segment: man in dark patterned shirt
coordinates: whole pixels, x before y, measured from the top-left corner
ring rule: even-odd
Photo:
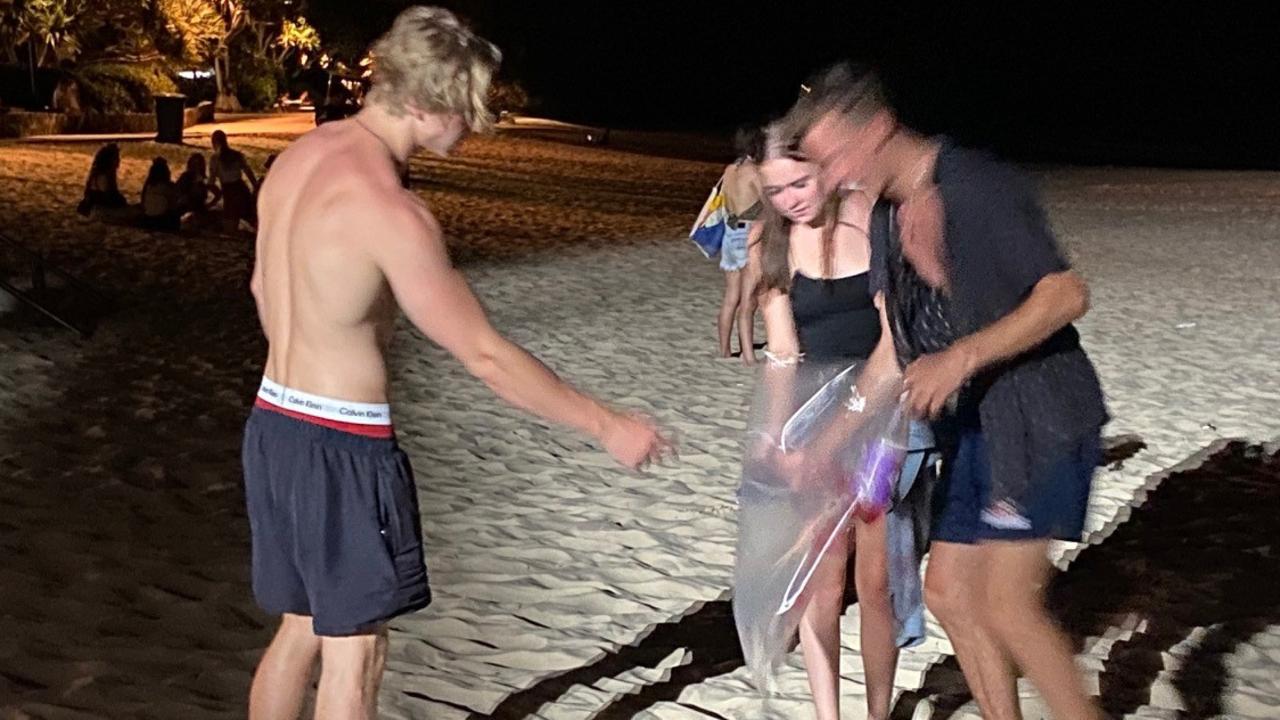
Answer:
[[[964,673],[987,718],[1020,718],[1012,661],[1035,683],[1055,718],[1062,720],[1097,720],[1100,711],[1086,693],[1067,639],[1045,610],[1043,592],[1052,568],[1046,556],[1051,539],[1081,540],[1092,475],[1100,457],[1099,432],[1107,417],[1100,384],[1071,324],[1088,310],[1088,290],[1061,253],[1030,182],[1018,171],[987,156],[914,133],[899,124],[872,73],[838,65],[821,76],[790,116],[805,151],[823,166],[824,181],[833,191],[853,183],[876,188],[899,206],[897,232],[883,233],[873,242],[872,281],[894,333],[908,403],[917,415],[934,419],[945,467],[935,497],[926,600],[954,643]]]

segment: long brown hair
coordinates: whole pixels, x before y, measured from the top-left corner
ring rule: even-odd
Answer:
[[[762,196],[762,211],[759,220],[763,229],[757,242],[761,245],[760,283],[756,286],[758,295],[774,290],[786,293],[790,290],[793,273],[790,262],[790,237],[794,222],[780,212],[769,198]],[[799,138],[788,132],[782,123],[774,123],[765,129],[765,143],[759,162],[763,163],[774,159],[789,159],[805,163],[812,162],[799,148]],[[834,256],[834,236],[837,223],[838,198],[833,195],[824,204],[819,216],[822,226],[823,276],[832,275]]]

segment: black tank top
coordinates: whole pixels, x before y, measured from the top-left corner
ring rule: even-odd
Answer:
[[[874,304],[870,289],[868,272],[836,279],[814,279],[798,273],[794,274],[789,296],[801,351],[813,359],[858,359],[868,357],[879,341],[881,330],[879,313]]]

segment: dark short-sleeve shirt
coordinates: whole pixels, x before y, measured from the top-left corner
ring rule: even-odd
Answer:
[[[1054,236],[1032,182],[1022,172],[983,153],[957,147],[943,139],[934,175],[945,213],[945,247],[950,294],[940,302],[954,339],[977,332],[1014,311],[1045,276],[1071,268]],[[993,503],[1006,499],[1019,503],[1043,475],[1041,468],[1087,435],[1096,433],[1107,417],[1102,391],[1095,369],[1082,348],[1077,330],[1068,324],[1036,348],[976,376],[961,394],[961,403],[976,403],[991,456]],[[904,272],[895,234],[883,218],[872,233],[872,291],[889,293],[902,286],[892,281]],[[895,340],[903,364],[921,355],[920,344]],[[920,302],[906,297],[906,315],[928,315],[911,306]],[[897,332],[916,332],[910,323]],[[891,306],[904,298],[885,298]]]

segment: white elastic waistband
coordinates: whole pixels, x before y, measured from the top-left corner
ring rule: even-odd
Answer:
[[[319,418],[342,422],[365,425],[387,426],[391,425],[390,405],[386,404],[354,402],[334,399],[290,389],[264,376],[258,392],[258,397],[267,402],[288,410]]]

